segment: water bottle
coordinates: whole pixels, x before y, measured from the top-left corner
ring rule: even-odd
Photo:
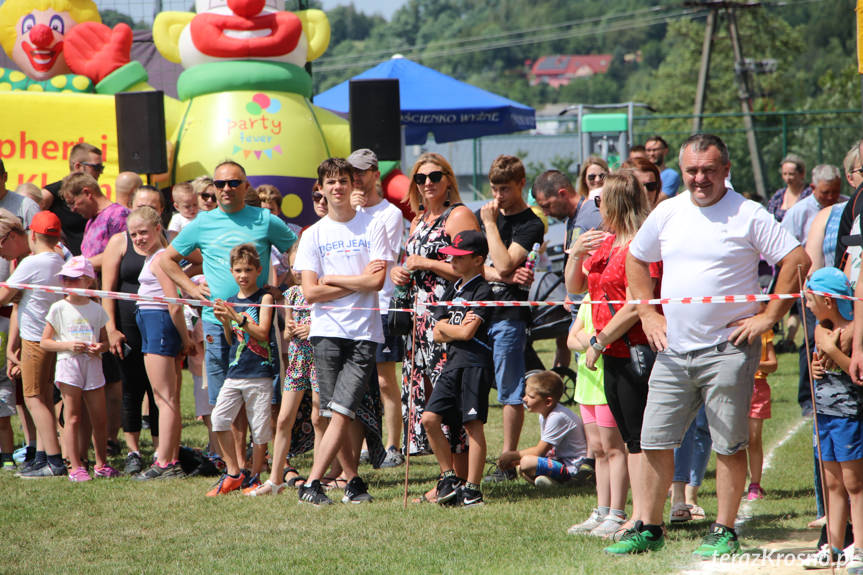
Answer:
[[[534,270],[539,255],[540,243],[534,243],[531,250],[527,256],[525,263],[525,267],[530,270]]]

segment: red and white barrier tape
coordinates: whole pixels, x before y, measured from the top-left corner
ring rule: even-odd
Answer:
[[[0,286],[18,290],[33,290],[63,295],[74,294],[90,297],[106,298],[129,301],[187,305],[197,307],[210,307],[214,305],[212,301],[186,298],[158,296],[142,296],[135,294],[101,290],[0,282]],[[610,300],[606,303],[644,305],[742,303],[765,301],[795,299],[801,298],[801,292],[784,294],[762,294],[701,296],[677,298],[662,298],[638,300]],[[481,307],[550,307],[576,303],[569,300],[527,301],[469,301],[448,300],[444,301],[418,303],[418,309],[422,312],[427,307],[450,306]],[[805,290],[809,293],[852,301],[863,301],[863,298],[819,291]],[[413,312],[413,308],[385,309],[374,307],[354,307],[355,310],[376,311],[390,311]],[[308,309],[309,305],[273,304],[267,307],[290,309]],[[323,309],[344,309],[344,307],[323,305]]]

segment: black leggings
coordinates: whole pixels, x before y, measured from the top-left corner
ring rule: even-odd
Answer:
[[[649,373],[643,377],[638,377],[633,371],[630,358],[620,358],[607,355],[603,355],[604,367],[604,386],[607,403],[614,417],[622,437],[630,453],[641,453],[640,441],[644,410],[647,402]]]
[[[141,351],[141,336],[134,318],[134,303],[119,301],[120,307],[118,315],[119,330],[126,336],[127,350],[131,348],[130,353],[124,353],[124,358],[119,360],[123,378],[122,396],[123,408],[123,415],[122,422],[124,431],[130,433],[139,433],[142,428],[142,403],[145,393],[148,397],[150,420],[150,431],[153,438],[158,436],[158,412],[150,382],[147,376],[144,361],[144,357]],[[123,309],[123,304],[132,303],[131,309]]]

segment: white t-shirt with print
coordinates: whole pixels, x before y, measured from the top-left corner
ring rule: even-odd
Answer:
[[[746,199],[736,192],[728,191],[716,204],[701,208],[693,202],[689,191],[685,191],[659,204],[648,217],[631,243],[629,249],[632,256],[644,262],[663,261],[662,298],[671,298],[755,294],[760,293],[758,278],[758,264],[760,256],[773,265],[800,245],[760,204]],[[760,306],[757,302],[740,303],[694,304],[667,303],[663,308],[667,323],[668,348],[677,353],[684,353],[710,347],[726,341],[735,328],[727,327],[729,323],[757,314]]]
[[[39,342],[41,338],[45,323],[46,314],[53,303],[64,297],[60,294],[50,293],[40,290],[22,289],[22,297],[18,306],[18,320],[20,337],[25,340]],[[31,284],[57,287],[61,285],[58,275],[64,263],[63,257],[55,252],[45,252],[28,256],[21,261],[8,280],[9,283]]]
[[[569,472],[576,473],[579,460],[586,456],[587,447],[583,423],[580,417],[568,408],[558,403],[549,413],[547,418],[540,415],[539,419],[541,432],[540,440],[554,446],[554,458],[565,464]]]
[[[84,305],[74,305],[65,298],[51,305],[47,315],[47,322],[54,328],[56,341],[68,342],[72,341],[76,342],[99,343],[101,329],[106,325],[108,317],[102,306],[90,300]],[[56,354],[58,359],[70,358],[79,354],[69,351],[61,351]]]
[[[396,263],[403,243],[404,227],[404,218],[401,211],[384,198],[377,205],[367,208],[359,208],[358,211],[371,214],[373,218],[381,222],[385,229],[387,245],[392,255],[391,261]],[[384,314],[388,310],[395,287],[390,276],[388,268],[384,285],[382,289],[378,294],[378,305],[381,309],[380,313]]]
[[[294,265],[295,271],[314,271],[319,278],[329,275],[361,275],[369,262],[376,260],[392,261],[391,251],[388,246],[384,227],[369,214],[358,212],[349,222],[337,222],[326,216],[307,229],[302,235]],[[310,337],[328,337],[383,342],[380,312],[370,309],[378,306],[377,291],[353,292],[336,300],[312,304]]]

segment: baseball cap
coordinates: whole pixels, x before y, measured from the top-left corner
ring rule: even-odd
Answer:
[[[854,292],[846,275],[837,268],[831,267],[824,267],[815,271],[807,282],[807,288],[814,291],[824,292],[834,294],[852,296]],[[845,320],[853,320],[853,302],[849,300],[839,299],[834,299],[837,309]]]
[[[371,150],[367,148],[362,148],[356,150],[349,155],[346,161],[356,169],[359,170],[378,169],[378,160],[376,154]]]
[[[89,260],[83,256],[74,256],[64,263],[59,273],[60,276],[71,278],[76,278],[84,276],[95,279],[96,275],[93,267]]]
[[[450,246],[446,246],[440,249],[439,252],[448,255],[467,255],[472,254],[484,257],[488,255],[488,244],[486,239],[482,232],[474,230],[466,230],[459,233],[453,238]]]
[[[30,224],[29,229],[37,233],[49,236],[60,237],[61,233],[61,224],[57,215],[49,211],[41,211],[33,216]]]

